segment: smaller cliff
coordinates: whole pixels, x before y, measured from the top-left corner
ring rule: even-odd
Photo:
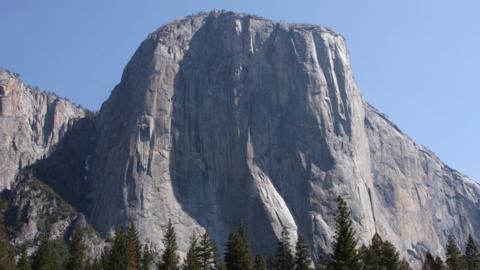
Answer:
[[[54,150],[56,145],[78,119],[86,117],[90,112],[77,106],[67,100],[50,93],[40,91],[24,84],[16,74],[0,69],[0,155],[2,159],[0,166],[0,190],[12,188],[15,177],[21,169],[45,157]]]
[[[10,231],[11,239],[12,243],[18,248],[25,246],[29,254],[34,254],[40,243],[42,233],[48,231],[50,235],[50,239],[60,243],[69,243],[72,239],[74,231],[78,228],[85,229],[85,243],[87,247],[87,256],[91,258],[99,256],[103,250],[104,245],[104,241],[92,227],[87,222],[84,215],[78,211],[50,187],[33,175],[32,170],[24,170],[17,177],[15,184],[10,192],[4,192],[4,197],[8,198],[8,207],[5,213],[6,221]]]
[[[89,257],[96,257],[103,251],[104,241],[88,223],[84,214],[84,205],[88,203],[87,197],[89,184],[85,176],[89,168],[89,155],[94,144],[93,131],[95,127],[92,113],[52,93],[42,91],[24,84],[17,74],[0,69],[0,155],[2,159],[0,166],[0,188],[2,199],[6,201],[8,206],[5,215],[11,241],[17,249],[26,246],[30,255],[38,248],[41,234],[48,231],[55,242],[61,246],[70,242],[74,231],[78,227],[86,229],[86,243]]]

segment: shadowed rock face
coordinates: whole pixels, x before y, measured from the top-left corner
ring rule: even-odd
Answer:
[[[348,201],[360,240],[366,244],[376,231],[384,238],[390,240],[414,263],[427,250],[443,255],[447,235],[452,232],[462,243],[469,232],[477,237],[480,226],[478,198],[480,188],[476,183],[445,165],[428,150],[416,144],[378,112],[364,101],[353,80],[344,38],[325,28],[308,25],[277,23],[252,16],[221,12],[214,12],[188,17],[166,25],[150,35],[141,45],[125,69],[122,79],[103,106],[97,120],[97,146],[93,156],[89,179],[93,184],[91,199],[90,219],[99,231],[106,235],[116,224],[136,221],[144,239],[161,248],[160,241],[166,224],[170,218],[178,231],[180,249],[185,252],[190,234],[195,229],[207,229],[218,243],[224,243],[228,233],[242,221],[246,224],[256,251],[270,251],[284,225],[296,237],[296,232],[304,236],[317,253],[328,252],[333,230],[334,197],[341,194]]]
[[[283,226],[289,229],[294,242],[298,233],[307,239],[316,256],[328,252],[333,234],[334,199],[339,194],[348,201],[360,241],[367,244],[375,232],[394,243],[416,266],[428,249],[435,255],[443,255],[448,234],[452,233],[462,245],[469,233],[480,241],[479,184],[442,163],[433,153],[412,141],[384,116],[364,101],[354,82],[344,39],[329,29],[310,25],[278,23],[252,16],[225,12],[214,12],[184,18],[158,29],[143,42],[125,69],[122,79],[96,117],[58,97],[33,90],[23,84],[18,77],[0,69],[0,190],[14,188],[10,200],[12,219],[18,220],[18,213],[28,213],[15,236],[15,242],[36,241],[39,231],[38,222],[51,211],[57,236],[66,233],[82,217],[76,210],[87,212],[89,221],[106,237],[117,224],[136,223],[144,240],[160,249],[165,225],[171,219],[176,228],[180,250],[185,252],[191,232],[207,229],[219,245],[225,242],[227,235],[243,221],[253,240],[255,252],[271,252]],[[27,179],[13,185],[19,170],[33,163],[32,173],[42,181]],[[91,245],[100,246],[101,240],[92,236]]]
[[[0,190],[11,188],[15,178],[20,169],[25,167],[48,155],[74,122],[77,119],[85,117],[86,112],[82,109],[65,100],[54,95],[34,90],[27,86],[15,75],[7,71],[0,69],[0,156],[2,160],[0,163]]]
[[[101,254],[104,241],[87,225],[83,214],[78,213],[87,202],[85,193],[87,184],[84,180],[85,172],[85,163],[92,147],[93,121],[89,113],[66,100],[52,94],[39,91],[23,84],[18,75],[0,69],[0,188],[2,199],[8,200],[8,207],[4,214],[11,233],[12,243],[18,248],[27,247],[29,255],[33,253],[39,245],[41,235],[48,227],[52,239],[60,239],[71,240],[73,230],[79,226],[88,228],[86,234],[87,256],[92,257]],[[41,180],[36,178],[41,175]]]

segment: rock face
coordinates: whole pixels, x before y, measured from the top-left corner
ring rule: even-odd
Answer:
[[[0,156],[3,160],[0,164],[0,190],[11,188],[15,178],[20,169],[25,167],[48,155],[74,122],[76,119],[85,117],[87,112],[64,99],[58,97],[52,94],[44,93],[27,86],[15,75],[5,70],[0,70]]]
[[[375,232],[394,243],[415,264],[427,250],[442,256],[448,233],[453,233],[461,243],[470,232],[479,240],[480,222],[479,185],[445,165],[427,149],[416,144],[387,119],[364,101],[354,82],[344,38],[329,29],[312,25],[277,23],[253,16],[224,12],[214,12],[188,17],[171,23],[152,33],[141,45],[126,67],[121,81],[103,105],[96,121],[96,147],[93,154],[89,176],[92,188],[89,218],[95,227],[106,236],[115,225],[135,221],[144,239],[161,248],[162,233],[168,220],[172,220],[178,232],[180,250],[185,251],[192,230],[207,229],[218,243],[224,243],[228,233],[243,220],[254,242],[254,250],[261,252],[270,252],[283,226],[307,239],[317,255],[328,252],[333,230],[334,197],[341,195],[348,201],[360,241],[367,244]]]
[[[336,196],[342,195],[349,203],[360,242],[367,244],[375,232],[396,245],[415,266],[428,250],[442,257],[448,234],[453,234],[461,245],[469,233],[480,241],[480,186],[472,180],[443,164],[433,153],[412,141],[384,116],[364,101],[354,82],[344,38],[327,28],[312,25],[277,23],[253,16],[226,12],[212,12],[180,19],[158,29],[144,41],[126,67],[121,80],[96,117],[65,100],[27,87],[13,74],[0,69],[0,189],[10,189],[8,219],[16,231],[12,241],[19,245],[30,243],[33,250],[42,226],[50,225],[54,237],[68,237],[75,225],[88,226],[80,212],[86,212],[88,221],[106,238],[116,225],[135,222],[144,241],[159,249],[167,221],[171,219],[176,228],[180,250],[186,251],[190,233],[207,229],[220,246],[228,235],[243,220],[252,239],[255,252],[270,253],[283,227],[291,231],[293,242],[299,233],[306,239],[317,257],[330,251]],[[87,239],[93,255],[104,244],[92,231]]]
[[[10,190],[2,193],[2,197],[10,202],[6,214],[6,222],[12,230],[12,242],[18,247],[26,246],[31,255],[38,246],[41,233],[49,228],[52,239],[64,239],[69,241],[75,228],[79,226],[88,228],[86,235],[86,244],[88,248],[88,256],[92,257],[100,254],[104,243],[97,233],[88,225],[83,214],[76,210],[83,210],[85,192],[87,184],[82,181],[86,173],[85,162],[92,147],[93,125],[89,112],[53,94],[43,92],[25,85],[16,74],[0,69],[0,156],[3,160],[0,164],[0,190]],[[41,176],[43,181],[38,180],[35,176]]]
[[[7,222],[13,230],[13,237],[12,241],[15,246],[20,247],[26,246],[29,254],[33,254],[40,244],[41,238],[41,234],[48,229],[52,240],[63,240],[70,241],[76,228],[81,228],[85,229],[85,236],[84,240],[87,247],[86,251],[88,258],[95,258],[100,255],[103,250],[104,242],[102,239],[87,223],[84,215],[79,213],[58,194],[51,188],[28,172],[20,174],[17,178],[17,183],[10,196],[9,207],[6,212]]]

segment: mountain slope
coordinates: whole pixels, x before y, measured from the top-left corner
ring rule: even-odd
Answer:
[[[104,243],[97,233],[89,227],[83,214],[77,211],[84,211],[84,205],[88,203],[87,198],[88,184],[85,180],[86,171],[85,167],[90,149],[94,146],[92,113],[77,106],[65,99],[59,97],[52,93],[43,92],[24,84],[18,75],[0,68],[0,156],[3,160],[0,164],[0,196],[9,203],[5,214],[6,222],[10,229],[12,243],[19,249],[25,245],[31,255],[39,245],[41,233],[48,229],[52,239],[70,241],[74,228],[87,226],[86,241],[89,258],[101,254]]]
[[[0,164],[0,190],[11,188],[17,173],[23,168],[49,155],[57,144],[77,119],[85,117],[89,112],[74,105],[70,102],[55,95],[37,90],[24,84],[16,74],[0,69],[0,156],[3,160]]]
[[[443,256],[447,240],[449,234],[453,234],[460,243],[466,243],[469,232],[478,238],[478,229],[480,225],[480,203],[479,199],[480,189],[478,184],[472,180],[442,163],[434,154],[424,147],[416,144],[380,113],[367,104],[366,109],[367,113],[366,124],[371,152],[372,168],[372,174],[375,180],[374,187],[375,200],[372,204],[376,220],[376,229],[382,235],[387,235],[398,246],[407,251],[409,255],[417,259],[422,259],[420,255],[429,250],[433,253]]]
[[[10,229],[11,238],[12,243],[19,249],[26,247],[29,254],[33,254],[40,244],[42,233],[48,231],[52,240],[64,240],[68,243],[72,240],[73,234],[76,229],[81,228],[85,229],[85,245],[87,246],[86,253],[89,258],[95,258],[101,255],[105,243],[95,230],[90,227],[87,222],[84,215],[80,213],[51,188],[33,175],[31,171],[23,172],[17,177],[17,182],[12,192],[8,196],[8,208],[5,213],[7,223]]]
[[[283,226],[304,236],[317,254],[328,252],[333,230],[334,197],[343,195],[352,209],[354,224],[362,242],[367,242],[376,231],[393,243],[414,263],[428,250],[443,255],[447,235],[453,233],[461,242],[471,232],[479,240],[479,186],[471,180],[446,166],[428,150],[416,144],[384,117],[364,101],[354,82],[344,38],[329,29],[310,25],[278,23],[253,16],[228,12],[213,12],[200,14],[175,21],[155,31],[144,41],[126,67],[122,79],[102,107],[96,122],[96,147],[88,180],[93,184],[89,219],[101,233],[106,234],[117,224],[135,220],[143,238],[160,248],[162,233],[169,218],[178,230],[180,249],[185,252],[191,230],[206,228],[218,243],[223,243],[230,231],[243,221],[252,237],[255,251],[270,252]]]

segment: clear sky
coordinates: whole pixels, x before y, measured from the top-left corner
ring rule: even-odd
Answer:
[[[427,146],[449,165],[480,181],[480,120],[479,88],[480,66],[480,0],[390,0],[217,0],[68,0],[0,0],[0,66],[16,72],[29,84],[53,91],[91,109],[97,110],[120,78],[123,68],[143,39],[151,32],[172,19],[201,11],[220,9],[247,12],[275,20],[321,24],[332,28],[346,37],[355,78],[367,101],[389,116],[404,131],[419,143]]]

